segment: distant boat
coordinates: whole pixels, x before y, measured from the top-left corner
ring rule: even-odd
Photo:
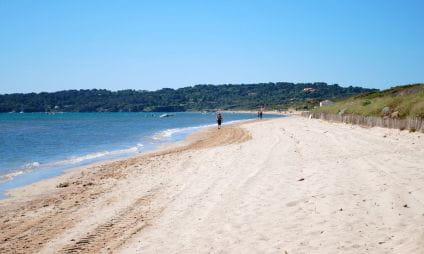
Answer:
[[[175,115],[171,114],[165,114],[167,113],[161,115],[158,117],[162,117],[160,118],[165,117],[170,117]]]

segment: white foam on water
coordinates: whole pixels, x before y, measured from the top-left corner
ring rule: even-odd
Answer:
[[[16,170],[10,171],[3,175],[0,175],[0,183],[12,180],[16,177],[32,171],[36,168],[40,170],[44,169],[48,169],[60,167],[72,166],[72,165],[100,159],[110,157],[116,157],[134,154],[140,152],[143,148],[143,144],[140,143],[135,146],[125,149],[109,151],[105,151],[92,153],[80,156],[73,156],[63,160],[47,163],[42,164],[38,162],[34,162],[26,164]]]
[[[15,177],[19,175],[21,175],[27,172],[28,171],[20,170],[18,171],[14,171],[10,173],[4,174],[6,175],[1,175],[0,178],[0,183],[3,182],[5,182],[11,180]]]
[[[26,169],[31,169],[39,167],[41,164],[38,162],[34,162],[26,164],[25,164],[23,168]]]
[[[201,126],[197,126],[178,128],[174,128],[166,129],[166,130],[155,133],[152,137],[153,140],[160,141],[165,140],[171,138],[173,135],[181,133],[188,133],[199,129],[209,127],[214,125],[199,125]]]
[[[16,170],[10,171],[3,175],[0,175],[0,183],[3,182],[11,180],[15,177],[32,171],[35,167],[36,168],[40,167],[41,164],[38,162],[31,162],[33,163],[28,163],[21,167]]]
[[[143,149],[144,145],[140,143],[139,142],[136,146],[137,151],[139,152]]]
[[[47,164],[45,164],[51,167],[58,166],[62,166],[84,162],[84,161],[98,159],[103,157],[116,156],[130,154],[138,152],[140,150],[138,149],[142,147],[142,144],[137,144],[137,146],[131,147],[127,149],[116,150],[110,151],[105,151],[92,153],[80,156],[73,156],[67,159]]]

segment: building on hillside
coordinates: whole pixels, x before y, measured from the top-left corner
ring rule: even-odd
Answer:
[[[321,106],[319,107],[331,105],[335,103],[329,100],[323,100],[325,101],[321,101],[319,105]]]
[[[317,89],[313,88],[307,87],[309,88],[304,88],[303,91],[306,92],[315,92],[316,90]]]

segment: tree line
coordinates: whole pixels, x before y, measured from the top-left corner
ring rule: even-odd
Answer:
[[[209,84],[185,87],[177,89],[165,88],[156,91],[136,90],[127,90],[113,91],[102,89],[67,90],[55,92],[0,94],[0,112],[53,112],[57,111],[66,112],[120,112],[161,111],[165,112],[186,111],[198,111],[219,109],[229,110],[255,109],[261,105],[266,105],[268,109],[285,109],[289,107],[294,107],[298,109],[309,109],[318,104],[320,100],[329,99],[334,100],[377,90],[358,87],[342,87],[336,84],[330,85],[321,82],[317,83],[299,83],[278,82],[274,83],[240,84],[209,85]]]

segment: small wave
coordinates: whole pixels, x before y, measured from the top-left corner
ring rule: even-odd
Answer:
[[[34,162],[26,164],[23,166],[0,176],[0,182],[9,181],[18,176],[24,174],[28,173],[32,171],[36,168],[41,170],[54,168],[71,166],[77,164],[83,164],[84,162],[88,162],[110,157],[117,157],[122,156],[129,155],[140,152],[143,148],[143,144],[140,143],[135,146],[125,149],[110,151],[105,151],[93,153],[88,154],[80,156],[73,156],[63,160],[47,163],[42,164],[38,162]]]
[[[30,172],[35,168],[41,167],[39,166],[42,165],[38,162],[31,162],[33,163],[28,163],[17,169],[9,172],[3,175],[0,175],[0,183],[3,182],[8,181],[12,179],[17,176]]]
[[[137,151],[140,152],[141,152],[142,148],[143,150],[144,145],[140,143],[139,142],[136,146]]]
[[[31,169],[39,167],[41,164],[38,162],[33,162],[31,163],[25,164],[22,168],[24,169],[31,170]]]
[[[20,170],[18,171],[14,171],[10,173],[3,175],[0,176],[0,183],[3,182],[11,180],[15,177],[23,174],[29,171],[21,170]]]
[[[71,164],[75,164],[87,161],[98,159],[103,157],[107,157],[123,155],[128,154],[135,153],[139,151],[143,145],[141,144],[137,144],[137,146],[126,149],[117,150],[111,151],[105,151],[93,153],[88,154],[80,156],[74,156],[67,159],[47,164],[45,164],[51,167],[58,166],[62,166]]]
[[[181,133],[188,133],[201,128],[210,127],[214,125],[201,125],[199,126],[195,126],[179,128],[174,128],[166,129],[166,130],[155,133],[152,137],[153,140],[159,141],[170,138],[171,137],[176,134]]]

